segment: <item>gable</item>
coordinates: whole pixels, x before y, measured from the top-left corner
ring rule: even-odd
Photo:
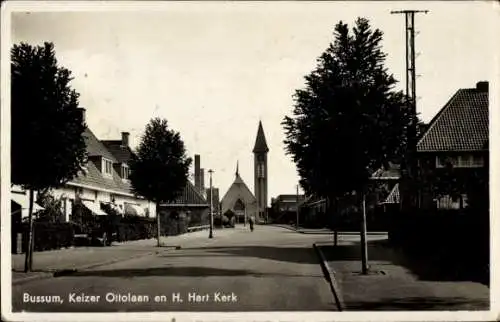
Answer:
[[[222,207],[222,212],[224,212],[228,209],[232,209],[235,205],[239,199],[244,203],[245,203],[246,207],[256,204],[256,199],[255,197],[247,186],[238,174],[235,180],[226,193],[222,199],[221,203]]]

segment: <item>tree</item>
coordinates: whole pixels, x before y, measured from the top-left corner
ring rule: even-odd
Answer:
[[[165,203],[174,201],[182,192],[187,182],[189,168],[193,159],[186,156],[186,150],[179,133],[168,128],[167,120],[158,118],[154,118],[146,127],[145,132],[136,153],[132,154],[130,166],[131,172],[130,178],[134,192],[145,197],[149,200],[155,202],[157,215],[157,234],[158,246],[160,246],[160,203]]]
[[[45,189],[46,190],[38,191],[37,199],[36,202],[44,208],[44,209],[39,212],[37,218],[38,221],[55,222],[61,222],[63,214],[61,208],[63,200],[62,197],[56,198],[49,190]]]
[[[295,102],[292,116],[286,116],[282,122],[286,137],[284,141],[287,153],[292,156],[301,178],[300,182],[305,191],[327,199],[327,206],[336,205],[339,199],[353,194],[362,195],[373,171],[393,160],[401,160],[407,141],[406,135],[412,116],[406,106],[403,93],[394,89],[396,81],[384,66],[386,54],[382,53],[381,44],[383,34],[379,29],[372,30],[367,19],[358,17],[351,33],[348,26],[341,21],[335,26],[334,41],[318,59],[318,65],[309,75],[305,76],[305,88],[296,90],[294,97]]]
[[[86,148],[84,139],[82,135],[86,127],[78,109],[78,95],[69,85],[71,79],[71,72],[67,69],[58,65],[53,44],[47,42],[42,46],[34,46],[24,43],[14,45],[11,51],[11,179],[13,184],[19,185],[29,191],[29,234],[28,249],[26,253],[25,271],[31,270],[32,266],[33,236],[33,220],[32,216],[34,192],[60,186],[76,176],[86,161]]]

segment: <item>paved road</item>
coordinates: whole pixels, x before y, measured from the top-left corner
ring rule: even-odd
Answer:
[[[314,242],[332,240],[330,236],[300,234],[280,227],[258,226],[254,232],[241,228],[218,232],[212,241],[205,238],[191,239],[181,244],[181,250],[163,249],[150,255],[78,272],[72,275],[35,281],[13,286],[13,311],[68,312],[147,311],[212,311],[271,310],[324,310],[331,311],[336,309],[333,296],[325,279],[312,246]],[[54,296],[55,303],[29,303],[24,300],[42,300],[34,296]]]

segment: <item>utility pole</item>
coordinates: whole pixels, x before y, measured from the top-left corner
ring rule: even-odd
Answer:
[[[300,229],[299,228],[299,185],[296,185],[296,230]]]
[[[429,10],[403,10],[399,11],[391,11],[391,14],[405,14],[406,56],[406,94],[408,110],[410,111],[411,121],[408,132],[408,145],[406,159],[406,163],[404,167],[407,172],[407,178],[411,181],[415,174],[416,167],[415,160],[416,146],[417,142],[416,138],[417,132],[417,119],[416,96],[416,85],[415,62],[415,13],[422,13],[427,14]],[[404,205],[412,206],[413,202],[408,203],[408,198],[415,193],[406,193],[401,196]]]
[[[210,175],[210,225],[209,238],[213,238],[213,196],[212,177],[212,173],[214,172],[211,168],[208,172]]]

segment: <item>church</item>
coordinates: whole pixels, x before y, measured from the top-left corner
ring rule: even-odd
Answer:
[[[240,175],[237,162],[235,177],[234,181],[224,196],[221,201],[221,210],[223,214],[229,217],[235,216],[237,223],[245,223],[252,215],[258,222],[267,221],[267,185],[268,187],[267,155],[269,151],[263,129],[262,122],[259,123],[256,140],[253,151],[254,157],[254,193],[252,193]]]

